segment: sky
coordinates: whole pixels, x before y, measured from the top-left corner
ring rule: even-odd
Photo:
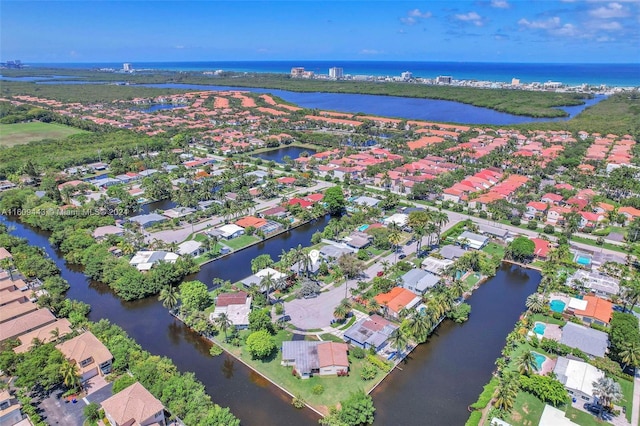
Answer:
[[[27,63],[205,61],[318,60],[511,62],[540,63],[640,63],[640,0],[538,0],[360,1],[180,1],[44,1],[0,0],[0,61],[19,59]]]

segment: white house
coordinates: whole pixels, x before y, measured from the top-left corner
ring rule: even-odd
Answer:
[[[188,255],[195,257],[205,252],[201,242],[193,240],[189,240],[181,243],[178,247],[177,253],[181,256]]]
[[[484,247],[488,242],[489,238],[484,236],[467,231],[465,231],[456,239],[459,243],[472,249],[478,250]]]
[[[226,240],[232,239],[244,234],[244,228],[234,224],[227,224],[208,232],[211,235],[221,236],[223,238],[228,239]]]
[[[576,398],[585,402],[592,402],[594,397],[593,392],[593,383],[605,375],[602,371],[587,363],[563,357],[558,357],[554,371],[558,379],[565,387],[571,396]]]
[[[407,224],[408,220],[408,215],[403,213],[396,213],[385,219],[384,218],[383,222],[386,226],[390,226],[393,223],[400,228],[404,227]]]
[[[131,266],[135,266],[139,271],[147,271],[151,269],[153,265],[161,261],[169,263],[175,263],[179,257],[179,255],[175,253],[168,252],[162,251],[138,251],[129,262]]]

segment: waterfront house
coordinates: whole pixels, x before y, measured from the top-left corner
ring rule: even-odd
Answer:
[[[368,318],[362,319],[357,322],[344,333],[343,338],[346,342],[364,349],[374,348],[377,352],[385,347],[389,338],[398,327],[394,324],[379,315],[375,314]]]
[[[356,250],[350,247],[330,244],[325,246],[321,247],[319,251],[321,256],[328,262],[332,262],[338,259],[341,255],[351,254],[356,252]]]
[[[561,356],[557,358],[554,372],[558,380],[564,385],[571,397],[576,398],[585,403],[593,402],[594,398],[593,389],[593,383],[604,376],[603,372],[595,367],[585,362],[568,358]]]
[[[401,286],[417,295],[422,296],[426,293],[427,290],[437,285],[440,280],[438,276],[421,269],[412,269],[401,277]]]
[[[227,224],[212,230],[206,231],[207,234],[211,236],[216,236],[221,237],[228,240],[241,236],[245,233],[244,228],[241,227],[235,224]]]
[[[205,251],[203,246],[201,242],[194,240],[190,240],[182,242],[178,245],[177,254],[181,256],[188,255],[194,257],[198,256]]]
[[[591,357],[604,357],[607,351],[609,342],[607,333],[580,325],[568,321],[562,329],[562,335],[559,342],[572,348],[576,348],[580,350]]]
[[[95,229],[92,234],[94,239],[99,241],[104,239],[111,235],[118,236],[122,236],[124,233],[124,229],[121,227],[113,225],[105,225],[107,226],[102,226]]]
[[[263,211],[258,214],[263,218],[270,216],[281,219],[287,217],[289,213],[288,212],[284,207],[280,206],[277,206]]]
[[[567,280],[568,284],[576,288],[582,288],[595,294],[595,295],[607,298],[618,294],[620,289],[619,283],[619,279],[607,275],[594,270],[589,271],[581,269],[577,269]]]
[[[408,290],[401,287],[395,287],[390,292],[377,295],[374,298],[385,312],[389,316],[397,319],[401,310],[404,309],[411,309],[418,305],[421,301],[421,297]]]
[[[529,238],[534,244],[534,256],[540,259],[545,260],[549,254],[550,248],[550,241],[539,238]]]
[[[103,376],[111,372],[113,356],[104,344],[97,339],[91,332],[88,331],[60,344],[55,346],[69,361],[74,362],[78,365],[80,377],[83,382],[97,375]]]
[[[351,201],[353,204],[363,206],[371,207],[375,207],[379,204],[381,200],[373,197],[363,196],[359,196]]]
[[[237,329],[246,329],[249,324],[249,315],[251,311],[252,298],[245,292],[241,291],[234,293],[220,293],[216,298],[214,302],[215,306],[214,312],[210,313],[209,320],[213,322],[221,315],[225,314],[233,326]]]
[[[281,364],[284,366],[293,366],[297,374],[303,379],[307,379],[316,374],[322,376],[335,375],[348,372],[349,365],[348,356],[348,346],[344,343],[328,342],[306,341],[303,340],[299,341],[284,341],[282,344],[282,359]]]
[[[153,265],[159,262],[175,263],[179,257],[179,254],[163,251],[138,251],[132,258],[129,262],[129,264],[136,267],[140,271],[147,271],[151,269]]]
[[[483,224],[479,224],[478,229],[481,234],[490,236],[490,237],[501,240],[505,240],[509,236],[509,232],[507,229],[499,228],[492,226]]]
[[[143,386],[138,382],[135,383],[126,388],[102,402],[101,406],[110,425],[115,426],[166,426],[163,404],[157,399]]]

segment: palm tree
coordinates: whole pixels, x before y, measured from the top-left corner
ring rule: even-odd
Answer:
[[[226,313],[221,313],[216,319],[215,317],[214,323],[224,332],[225,338],[225,342],[226,342],[228,338],[227,334],[227,330],[233,325],[231,321],[228,317]]]
[[[420,343],[425,342],[432,327],[431,319],[428,315],[418,314],[414,314],[409,320],[409,329],[413,337],[416,341]]]
[[[439,211],[435,211],[432,215],[432,219],[435,224],[437,228],[437,239],[439,245],[440,240],[441,230],[443,226],[443,225],[449,222],[449,218],[447,214],[445,212]]]
[[[0,268],[8,272],[10,277],[11,281],[13,281],[13,275],[14,263],[12,258],[5,258],[1,260],[0,261]]]
[[[401,328],[397,328],[390,336],[390,342],[392,346],[400,353],[408,345],[408,340],[405,334]]]
[[[51,339],[52,342],[56,342],[59,339],[60,335],[60,331],[58,327],[56,327],[56,328],[50,331]]]
[[[623,397],[620,384],[614,381],[614,379],[607,377],[600,377],[598,380],[593,382],[593,395],[598,397],[600,404],[604,407],[610,407],[615,402],[619,400]]]
[[[640,345],[636,342],[628,342],[624,345],[624,349],[619,353],[621,360],[624,364],[624,370],[630,365],[636,368],[640,363]]]
[[[395,262],[393,263],[397,263],[397,254],[399,245],[402,239],[402,234],[399,230],[395,229],[390,232],[388,236],[388,240],[394,247],[395,258]]]
[[[78,365],[74,362],[70,362],[69,360],[65,360],[61,365],[60,369],[60,373],[63,379],[63,383],[70,389],[76,389],[80,384],[80,379]]]
[[[466,289],[463,281],[459,279],[454,278],[453,282],[450,288],[451,295],[452,295],[454,299],[456,299],[462,297]]]
[[[343,299],[340,304],[338,304],[334,310],[334,314],[333,312],[334,317],[340,321],[344,321],[348,315],[351,311],[351,305],[348,301],[347,299]]]
[[[517,359],[517,364],[520,374],[527,375],[527,376],[537,369],[536,359],[532,351],[524,351]]]
[[[518,390],[518,384],[513,375],[505,373],[500,379],[499,384],[495,394],[494,407],[495,407],[506,412],[510,412],[514,405]]]
[[[367,300],[367,307],[369,312],[378,312],[379,308],[380,310],[380,304],[373,298],[371,298]]]
[[[537,294],[531,294],[526,298],[525,306],[533,313],[540,313],[544,311],[546,306],[545,301],[541,295]]]
[[[264,287],[266,289],[266,293],[267,303],[271,305],[269,294],[276,281],[272,275],[271,273],[267,273],[261,280],[260,285],[260,289],[261,291]]]
[[[177,287],[169,285],[162,289],[157,300],[161,301],[163,306],[171,311],[177,306],[178,302],[178,291]]]

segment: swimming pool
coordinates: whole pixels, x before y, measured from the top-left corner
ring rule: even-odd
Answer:
[[[575,262],[581,265],[588,266],[591,264],[591,259],[588,257],[580,255],[579,254],[576,258]]]
[[[545,330],[546,328],[546,324],[542,323],[536,323],[533,329],[534,333],[538,334],[539,335],[544,335]]]
[[[543,355],[535,352],[532,352],[534,356],[537,370],[540,371],[542,368],[543,363],[545,362],[547,358]]]
[[[553,312],[555,312],[562,313],[566,307],[566,303],[561,300],[557,299],[550,301],[550,307]]]
[[[357,229],[361,232],[365,232],[364,231],[370,227],[368,226],[370,225],[366,224],[361,226]]]

